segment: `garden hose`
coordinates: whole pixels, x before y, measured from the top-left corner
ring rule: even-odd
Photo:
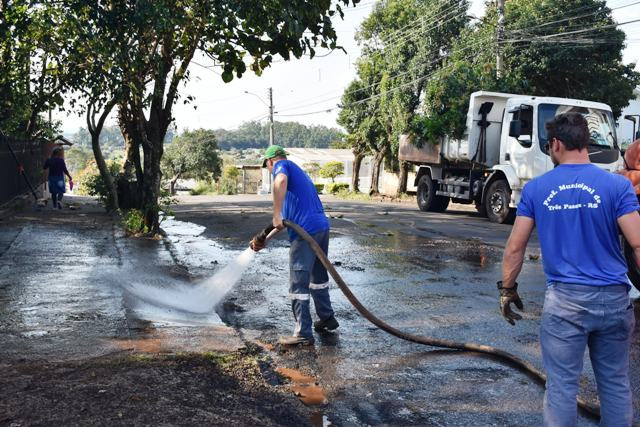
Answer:
[[[473,343],[466,343],[415,335],[396,329],[374,315],[355,297],[318,244],[307,232],[298,225],[288,220],[283,220],[284,225],[291,229],[307,242],[335,281],[349,302],[369,321],[382,330],[401,339],[420,344],[436,347],[475,352],[497,358],[523,371],[531,376],[538,382],[544,386],[546,379],[546,375],[529,362],[510,353],[490,346]],[[577,401],[578,407],[588,414],[596,419],[600,417],[600,405],[588,402],[578,396]],[[269,225],[260,236],[267,237],[274,227]]]

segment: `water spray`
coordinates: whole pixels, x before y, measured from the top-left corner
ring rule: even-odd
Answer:
[[[211,277],[195,284],[186,284],[162,289],[155,286],[139,283],[134,283],[123,286],[128,292],[143,301],[159,307],[169,307],[189,313],[200,314],[211,313],[215,307],[234,286],[240,279],[254,258],[255,252],[250,248],[248,248]]]

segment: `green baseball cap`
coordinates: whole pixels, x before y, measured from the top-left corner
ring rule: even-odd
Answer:
[[[262,167],[265,168],[267,160],[273,158],[282,156],[286,156],[287,154],[284,148],[280,146],[276,145],[270,145],[266,150],[263,158],[263,162]]]

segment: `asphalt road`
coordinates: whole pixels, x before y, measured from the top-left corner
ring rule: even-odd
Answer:
[[[450,211],[440,214],[419,212],[413,203],[359,203],[326,198],[322,200],[331,219],[332,232],[329,257],[357,297],[375,314],[394,326],[415,334],[460,341],[487,344],[509,351],[542,368],[538,335],[545,286],[537,239],[531,240],[519,282],[519,291],[525,305],[524,319],[515,326],[508,325],[498,314],[495,283],[499,278],[502,252],[511,226],[490,223],[465,206],[454,205]],[[312,374],[327,393],[329,405],[316,413],[336,425],[541,425],[543,388],[525,375],[502,363],[473,354],[447,351],[404,342],[377,329],[356,312],[334,284],[330,292],[341,327],[336,334],[318,336],[313,349],[283,350],[276,345],[274,351],[277,363]],[[279,335],[290,334],[293,325],[288,298],[288,241],[281,235],[258,255],[252,265],[218,310],[222,320],[269,345],[274,345]],[[204,226],[203,236],[218,242],[231,253],[245,248],[250,237],[270,222],[270,199],[266,196],[184,197],[175,209],[177,220]],[[640,407],[640,335],[636,327],[631,364],[636,408]],[[585,355],[585,369],[580,392],[587,399],[596,400],[594,383],[589,361]],[[189,251],[182,247],[182,264],[197,276],[198,268],[189,268]],[[578,425],[595,425],[593,421],[581,415]],[[226,262],[222,253],[216,262],[222,265]],[[640,317],[640,304],[636,303],[636,316]]]

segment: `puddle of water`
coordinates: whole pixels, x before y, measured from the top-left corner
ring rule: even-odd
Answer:
[[[228,256],[228,252],[219,244],[214,241],[201,236],[206,229],[205,227],[193,223],[182,221],[177,221],[173,217],[169,217],[162,222],[162,227],[166,234],[166,240],[168,248],[175,260],[179,263],[190,266],[192,268],[213,268],[221,260]]]
[[[305,404],[311,406],[323,406],[329,404],[323,389],[318,384],[315,378],[306,375],[294,369],[278,367],[275,371],[288,378],[292,381],[290,388],[299,399]]]
[[[180,221],[175,220],[173,217],[167,217],[162,223],[162,227],[165,232],[173,238],[186,237],[193,237],[200,236],[206,229],[206,227],[192,223],[188,222]]]

